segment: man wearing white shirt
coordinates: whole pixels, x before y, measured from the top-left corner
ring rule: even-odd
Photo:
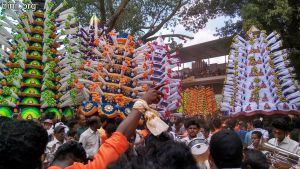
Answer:
[[[51,163],[54,157],[54,155],[57,150],[62,144],[66,142],[65,137],[65,127],[63,126],[56,126],[58,127],[54,128],[54,135],[53,140],[48,143],[46,147],[46,152],[45,150],[46,157],[45,162],[46,164]]]
[[[200,131],[200,127],[197,121],[193,119],[189,121],[188,121],[185,126],[188,133],[188,136],[185,137],[180,140],[185,143],[187,145],[188,145],[190,141],[196,138],[205,139],[202,133],[198,131]]]
[[[89,128],[80,135],[80,137],[79,141],[82,145],[86,152],[88,158],[93,158],[94,156],[97,152],[100,146],[100,136],[98,130],[101,126],[101,122],[99,117],[95,116],[93,116],[87,120],[87,124],[89,125]]]
[[[269,143],[280,148],[296,154],[300,155],[299,147],[299,143],[293,140],[288,137],[289,123],[285,119],[281,118],[274,120],[272,124],[273,128],[273,130],[274,138],[271,139],[267,142]],[[273,165],[277,168],[284,168],[293,167],[289,165],[281,162],[274,162]]]

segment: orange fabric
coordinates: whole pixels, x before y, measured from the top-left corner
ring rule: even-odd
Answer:
[[[144,130],[139,131],[139,134],[145,138],[150,134],[149,130],[148,129],[144,129]]]
[[[119,132],[114,132],[113,135],[102,144],[98,152],[94,157],[94,159],[91,163],[89,160],[88,164],[84,165],[85,164],[75,162],[74,164],[70,166],[65,168],[66,169],[106,169],[107,165],[114,161],[118,159],[120,155],[121,155],[128,149],[129,145],[127,139],[123,134]],[[47,168],[49,169],[61,169],[54,166],[52,167]]]
[[[59,167],[55,166],[52,166],[48,167],[48,169],[62,169]]]

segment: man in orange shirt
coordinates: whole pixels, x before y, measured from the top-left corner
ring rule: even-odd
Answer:
[[[132,110],[132,111],[122,123],[118,127],[116,132],[102,144],[98,152],[94,157],[94,160],[89,162],[85,166],[83,163],[79,163],[72,161],[65,162],[59,161],[54,161],[49,169],[63,169],[61,168],[70,169],[105,169],[107,165],[114,161],[118,159],[120,155],[124,153],[128,149],[129,145],[128,140],[135,132],[135,130],[142,115],[142,113],[136,110]],[[158,103],[161,97],[161,93],[157,90],[163,86],[157,86],[156,88],[148,90],[142,98],[144,100],[149,104]]]

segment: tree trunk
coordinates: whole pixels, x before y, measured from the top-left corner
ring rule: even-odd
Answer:
[[[114,13],[109,20],[108,29],[107,31],[110,32],[114,27],[119,17],[122,13],[126,7],[128,3],[131,0],[122,0],[119,6],[115,12]]]
[[[105,4],[104,0],[99,0],[100,6],[101,21],[101,23],[106,23],[106,13]]]

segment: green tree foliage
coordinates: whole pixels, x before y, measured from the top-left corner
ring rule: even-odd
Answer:
[[[66,0],[70,7],[75,7],[77,13],[81,24],[83,25],[87,25],[92,15],[95,14],[100,17],[102,23],[106,25],[111,29],[113,28],[121,32],[127,32],[144,41],[148,41],[148,39],[156,33],[163,28],[168,28],[177,26],[178,20],[178,13],[183,6],[187,4],[188,0]],[[165,37],[175,37],[183,39],[187,38],[191,39],[192,37],[187,36],[179,34],[175,34],[177,36],[171,35]],[[58,0],[59,3],[63,0]],[[152,40],[153,38],[149,39]]]
[[[196,31],[204,27],[209,19],[213,19],[219,16],[226,16],[230,18],[229,20],[225,22],[225,26],[217,30],[217,35],[222,36],[230,36],[237,33],[240,34],[249,29],[251,25],[255,25],[260,29],[270,32],[275,30],[281,34],[284,43],[284,47],[291,49],[291,53],[290,58],[294,67],[296,68],[297,77],[300,78],[300,5],[300,0],[193,0],[190,4],[184,7],[180,14],[180,22],[185,26],[187,30]]]

